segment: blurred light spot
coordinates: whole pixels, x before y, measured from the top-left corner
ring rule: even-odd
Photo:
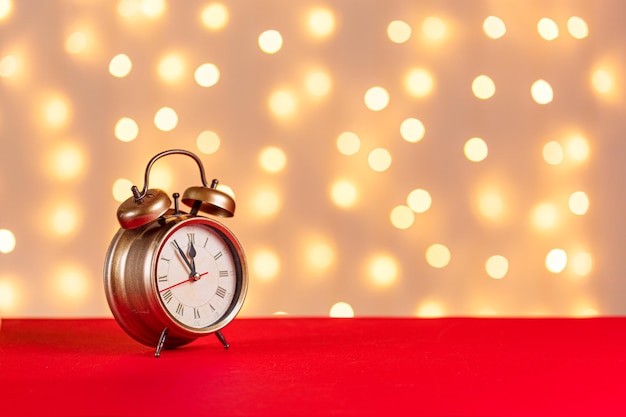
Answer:
[[[219,3],[212,3],[203,8],[201,14],[201,20],[203,25],[208,29],[216,31],[221,29],[225,27],[228,22],[229,18],[229,13],[227,8],[223,5]]]
[[[8,78],[13,76],[17,72],[18,66],[18,62],[15,56],[11,55],[7,55],[0,60],[0,77],[4,78]]]
[[[472,85],[472,89],[473,93],[477,98],[482,99],[488,99],[492,97],[495,93],[495,85],[492,79],[486,75],[480,75],[474,79]]]
[[[231,187],[225,184],[220,182],[217,187],[218,190],[223,192],[229,195],[234,199],[235,199],[235,194]]]
[[[422,213],[427,211],[431,207],[432,199],[428,191],[421,189],[414,189],[408,194],[407,201],[408,206],[416,213]]]
[[[320,38],[324,38],[333,33],[335,26],[335,16],[331,10],[323,8],[318,8],[311,11],[308,16],[308,28],[310,33],[314,36]]]
[[[564,154],[562,146],[558,142],[554,141],[550,141],[544,145],[543,150],[543,158],[548,164],[555,165],[562,163]]]
[[[588,306],[578,306],[573,313],[574,318],[575,317],[582,317],[580,318],[589,317],[595,317],[599,315],[600,314],[598,310],[592,307]]]
[[[173,178],[177,176],[175,174],[166,162],[159,161],[160,163],[153,165],[150,174],[150,188],[158,188],[164,190],[169,190],[172,186]]]
[[[495,255],[490,257],[487,261],[485,266],[487,274],[492,278],[497,279],[501,279],[506,276],[509,268],[509,264],[507,258],[503,256],[499,255]]]
[[[117,11],[120,16],[127,18],[133,17],[138,15],[141,11],[141,0],[121,0],[118,4]]]
[[[81,268],[72,265],[68,265],[57,268],[53,275],[56,289],[59,294],[65,300],[80,301],[84,301],[89,291],[89,281],[86,272]]]
[[[470,139],[465,143],[464,148],[464,153],[467,159],[474,162],[479,162],[485,159],[488,155],[488,148],[486,142],[480,138],[475,137]]]
[[[376,86],[367,90],[364,96],[364,101],[367,108],[373,111],[379,111],[387,107],[389,100],[389,95],[386,89],[380,86]]]
[[[539,104],[546,104],[550,103],[553,99],[553,92],[552,88],[550,84],[544,80],[541,79],[534,82],[531,87],[531,93],[533,100]]]
[[[43,120],[48,127],[55,128],[59,128],[66,125],[69,121],[70,111],[68,101],[60,96],[51,96],[42,101],[42,112]]]
[[[274,280],[277,276],[280,270],[280,260],[278,256],[273,250],[263,249],[252,254],[251,259],[251,266],[254,273],[253,278],[256,278],[264,282],[268,282]]]
[[[359,151],[360,147],[360,139],[357,134],[347,131],[341,133],[338,137],[336,142],[339,152],[345,155],[354,155]]]
[[[611,92],[614,86],[614,81],[613,76],[606,70],[601,69],[594,71],[591,78],[593,87],[595,91],[601,94],[605,94]]]
[[[131,188],[133,185],[131,181],[127,179],[123,178],[118,178],[114,183],[112,187],[112,193],[115,200],[119,202],[123,202],[132,196]]]
[[[415,97],[424,97],[430,94],[434,87],[434,79],[430,72],[421,68],[416,68],[409,71],[404,78],[404,86],[408,94]]]
[[[531,219],[532,223],[536,228],[541,229],[548,229],[552,228],[556,225],[559,218],[558,211],[557,207],[553,203],[545,202],[536,205],[532,211]]]
[[[442,305],[437,302],[432,301],[430,302],[426,302],[418,307],[416,315],[422,318],[434,318],[443,317],[445,313]]]
[[[383,255],[376,255],[369,260],[367,268],[367,273],[370,283],[377,287],[388,287],[395,283],[398,275],[398,265],[396,260],[392,256],[381,254]]]
[[[50,217],[50,224],[54,233],[60,236],[67,236],[75,232],[78,227],[79,220],[79,216],[77,208],[74,204],[67,202],[60,202],[51,210]]]
[[[199,66],[196,70],[194,74],[194,78],[197,84],[203,87],[210,87],[214,85],[219,81],[220,75],[219,69],[215,65],[211,63],[206,63]]]
[[[163,107],[156,112],[154,119],[154,123],[156,127],[160,130],[165,131],[170,131],[174,129],[177,125],[178,121],[178,117],[175,111],[168,107]]]
[[[436,41],[443,39],[446,34],[447,30],[446,26],[443,20],[439,18],[430,16],[423,20],[422,26],[422,30],[424,34],[427,38],[431,40]]]
[[[414,220],[414,213],[411,208],[403,205],[399,205],[392,209],[390,216],[390,219],[393,226],[399,229],[407,229],[413,224]]]
[[[17,310],[19,303],[19,291],[17,286],[15,280],[10,277],[0,277],[0,315],[12,312],[13,310]]]
[[[8,17],[11,12],[12,8],[12,1],[10,0],[0,0],[0,20],[2,20]]]
[[[10,230],[6,229],[0,229],[0,253],[6,254],[11,252],[15,249],[16,243],[16,239],[14,235]]]
[[[274,115],[278,117],[285,118],[290,116],[294,114],[297,108],[297,100],[293,93],[289,91],[285,90],[280,90],[271,94],[269,101],[269,107],[271,111]]]
[[[494,39],[498,39],[504,36],[506,32],[506,26],[504,22],[498,17],[494,16],[488,16],[483,23],[483,29],[486,35],[490,38]]]
[[[57,147],[50,153],[49,160],[49,169],[53,177],[60,180],[67,180],[75,178],[81,174],[85,165],[85,158],[83,152],[75,145],[67,143],[55,146]]]
[[[274,30],[267,30],[260,34],[258,38],[258,45],[262,51],[268,54],[273,54],[277,52],[281,49],[283,44],[283,40],[282,36],[278,31]]]
[[[267,147],[261,151],[259,157],[259,161],[261,168],[265,171],[274,173],[282,171],[285,167],[287,160],[285,152],[281,149],[277,147]]]
[[[147,17],[154,18],[160,17],[165,11],[166,5],[165,0],[142,0],[140,8],[143,15]]]
[[[275,316],[287,316],[288,314],[287,312],[281,311],[277,311],[272,314]]]
[[[358,196],[357,190],[353,183],[347,180],[337,180],[332,184],[330,192],[331,192],[331,199],[335,205],[343,208],[347,208],[352,206],[356,203]]]
[[[585,39],[588,35],[588,27],[586,22],[582,18],[575,16],[573,16],[568,19],[567,24],[568,31],[573,38],[578,39]]]
[[[259,190],[254,197],[253,204],[256,211],[261,215],[266,217],[271,216],[276,214],[280,208],[281,204],[280,198],[276,192],[272,190]]]
[[[394,43],[401,44],[409,40],[412,34],[412,30],[409,24],[403,21],[395,20],[390,22],[387,28],[387,34],[389,39]]]
[[[478,200],[478,207],[479,211],[485,218],[492,219],[496,219],[500,217],[504,214],[504,202],[502,197],[499,193],[492,191],[487,191],[480,194]]]
[[[539,20],[537,25],[537,29],[540,36],[544,39],[550,41],[556,39],[559,35],[559,30],[557,24],[551,19],[547,18],[543,18]]]
[[[319,72],[314,72],[308,75],[305,83],[307,91],[312,95],[320,97],[328,94],[331,88],[332,84],[330,77],[324,72],[318,71]]]
[[[584,191],[578,191],[571,194],[569,198],[569,208],[572,213],[578,215],[583,215],[587,213],[589,206],[589,201],[588,197]]]
[[[568,139],[565,145],[566,154],[575,162],[581,162],[587,160],[589,156],[589,144],[586,138],[580,135],[575,135]]]
[[[132,63],[129,57],[125,54],[119,54],[112,58],[109,64],[109,70],[110,74],[116,77],[121,78],[127,76],[130,72],[132,68]]]
[[[490,317],[496,316],[498,315],[497,311],[492,308],[488,307],[482,307],[477,313],[478,316],[483,316]]]
[[[306,263],[310,269],[319,270],[324,270],[330,267],[334,263],[335,257],[335,253],[332,247],[324,241],[314,241],[313,242],[309,242],[306,251]]]
[[[580,276],[584,276],[588,275],[591,271],[593,266],[593,260],[591,254],[585,252],[581,252],[576,254],[572,257],[571,264],[572,269],[576,275]]]
[[[135,139],[138,135],[139,129],[137,123],[132,119],[127,117],[123,117],[116,122],[114,134],[117,139],[123,142],[129,142]]]
[[[73,54],[78,54],[82,52],[86,49],[88,42],[87,37],[84,32],[76,31],[69,35],[66,40],[65,45],[65,49],[68,53]]]
[[[202,131],[198,136],[196,140],[196,144],[198,148],[202,153],[207,154],[212,154],[218,151],[221,143],[219,136],[215,132],[209,131]]]
[[[391,155],[386,149],[380,148],[376,148],[369,153],[368,158],[368,163],[371,169],[378,172],[382,172],[387,170],[391,165],[392,160]]]
[[[331,307],[329,315],[332,318],[350,318],[354,317],[354,312],[352,307],[348,303],[342,302],[338,302]]]
[[[418,142],[424,138],[425,132],[425,128],[422,122],[415,118],[406,118],[402,123],[400,129],[401,136],[408,142],[414,143]]]
[[[170,83],[175,83],[180,81],[183,77],[185,70],[185,63],[183,58],[177,54],[173,53],[165,56],[159,61],[158,66],[158,73],[160,78],[164,81]]]
[[[567,265],[567,254],[563,249],[555,248],[550,251],[547,255],[545,261],[545,265],[548,271],[555,273],[559,273],[563,271]]]
[[[448,265],[451,259],[451,254],[448,248],[441,244],[433,244],[427,248],[426,253],[426,259],[429,265],[435,268],[442,268]]]

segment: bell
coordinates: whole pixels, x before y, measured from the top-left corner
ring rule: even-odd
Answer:
[[[186,205],[192,208],[194,214],[199,210],[209,214],[221,217],[233,217],[235,210],[235,201],[231,196],[217,189],[217,180],[213,180],[211,187],[195,186],[186,189],[182,197],[182,202]]]
[[[130,197],[119,206],[117,213],[118,221],[123,229],[134,229],[145,225],[163,216],[168,210],[171,204],[171,200],[165,192],[159,189],[148,189],[145,195],[142,198]]]

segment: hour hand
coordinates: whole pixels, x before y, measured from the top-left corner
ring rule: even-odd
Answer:
[[[190,271],[194,272],[194,269],[187,258],[187,257],[182,249],[179,245],[176,240],[173,240],[173,244],[178,251],[181,257],[189,269]]]
[[[194,243],[190,241],[189,245],[189,249],[188,254],[189,252],[189,257],[191,260],[191,266],[190,264],[191,272],[192,274],[196,274],[195,257],[197,253],[193,244]]]

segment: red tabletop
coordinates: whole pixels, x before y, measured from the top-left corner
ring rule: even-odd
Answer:
[[[481,319],[459,318],[425,319],[384,319],[270,318],[266,319],[237,319],[222,331],[232,347],[226,351],[214,336],[204,337],[178,349],[164,351],[159,359],[153,356],[154,350],[135,342],[110,319],[58,320],[4,319],[0,331],[0,416],[240,416],[601,416],[626,416],[626,318],[564,319]]]

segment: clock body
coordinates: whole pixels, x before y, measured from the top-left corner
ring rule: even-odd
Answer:
[[[219,222],[200,216],[168,212],[165,216],[140,227],[129,229],[120,229],[111,242],[105,259],[104,274],[104,284],[107,301],[115,319],[131,337],[148,346],[156,346],[163,331],[167,328],[167,338],[163,347],[172,348],[186,344],[202,336],[217,332],[233,320],[242,307],[247,292],[248,280],[246,261],[242,246],[232,232]]]

